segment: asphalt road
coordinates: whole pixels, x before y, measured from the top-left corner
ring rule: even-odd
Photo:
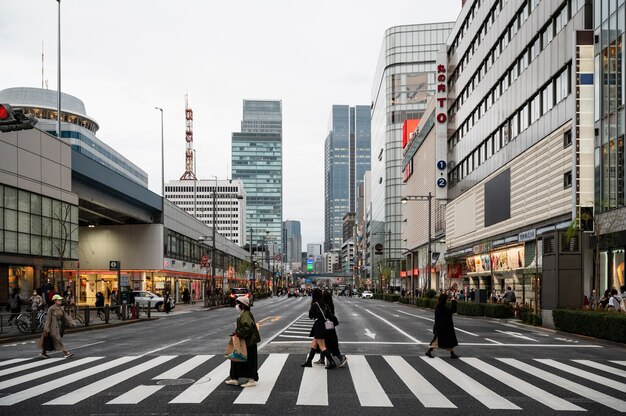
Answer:
[[[606,415],[626,412],[626,351],[622,346],[529,327],[502,320],[454,316],[461,359],[451,360],[446,351],[436,351],[434,360],[423,355],[432,336],[433,312],[406,305],[354,298],[335,298],[335,305],[340,324],[337,328],[342,353],[348,356],[348,366],[328,371],[319,366],[304,369],[300,366],[309,350],[309,298],[280,298],[257,301],[251,310],[261,325],[262,342],[259,346],[260,380],[255,388],[224,385],[230,363],[222,358],[228,335],[233,332],[237,315],[233,308],[176,312],[154,321],[65,335],[66,346],[76,354],[69,360],[55,352],[49,360],[40,359],[34,341],[0,345],[0,415],[115,415],[119,414],[154,415],[228,414],[301,415],[315,414],[376,415],[419,413],[424,415],[445,414],[479,415],[500,413],[504,410],[535,415],[559,415],[585,412]]]

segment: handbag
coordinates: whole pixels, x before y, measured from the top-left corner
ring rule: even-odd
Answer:
[[[333,322],[325,317],[324,313],[321,307],[316,303],[322,314],[325,321],[324,323],[325,325],[325,329],[328,330],[333,330],[335,326]]]
[[[247,348],[246,344],[244,340],[236,336],[231,336],[225,350],[225,358],[226,358],[234,362],[247,362]]]
[[[46,351],[53,351],[54,349],[54,344],[51,336],[49,335],[45,337],[44,336],[43,345],[43,349]]]

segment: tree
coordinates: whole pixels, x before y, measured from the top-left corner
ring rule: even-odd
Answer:
[[[64,289],[63,274],[65,261],[69,259],[73,259],[77,258],[78,231],[79,230],[78,219],[78,207],[64,202],[53,200],[52,213],[52,220],[45,236],[51,244],[54,255],[59,267],[61,286],[59,290]]]

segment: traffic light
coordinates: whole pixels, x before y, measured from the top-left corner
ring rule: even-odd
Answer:
[[[6,104],[0,104],[0,132],[6,132],[30,129],[32,129],[37,122],[37,120],[33,117],[24,113],[23,109],[12,109],[10,105]]]

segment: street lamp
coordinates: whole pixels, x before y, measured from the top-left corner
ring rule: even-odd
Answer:
[[[217,176],[213,175],[212,176],[215,180],[215,184],[212,197],[212,207],[213,205],[212,214],[212,243],[211,268],[212,275],[211,282],[211,290],[213,294],[215,287],[215,262],[216,240],[216,197],[218,182]]]
[[[427,289],[431,289],[431,278],[432,246],[431,248],[432,240],[432,200],[433,196],[431,192],[429,192],[428,195],[408,195],[401,198],[401,203],[405,204],[409,201],[428,201],[428,244],[427,265],[428,269],[427,274]]]
[[[57,0],[58,4],[58,55],[57,78],[58,76],[57,85],[57,120],[57,137],[60,141],[61,137],[61,0]]]
[[[162,212],[161,221],[164,225],[164,203],[165,197],[164,188],[165,190],[164,181],[164,140],[163,117],[163,109],[155,106],[154,108],[160,111],[161,119],[161,168],[162,190]]]

